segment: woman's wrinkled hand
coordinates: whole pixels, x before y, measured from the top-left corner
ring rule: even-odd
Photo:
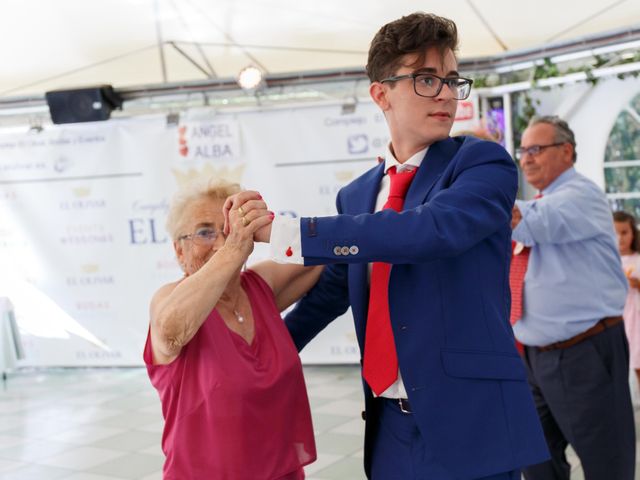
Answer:
[[[269,242],[271,234],[271,226],[274,216],[273,212],[269,211],[266,204],[259,193],[255,191],[244,191],[227,198],[223,207],[223,212],[225,219],[224,233],[230,236],[235,228],[245,228],[253,234],[252,239],[259,242]]]

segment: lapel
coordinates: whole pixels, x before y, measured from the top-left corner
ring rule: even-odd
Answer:
[[[411,209],[423,204],[436,182],[442,175],[447,165],[458,149],[458,143],[450,137],[435,143],[430,146],[407,193],[404,205],[404,209]]]
[[[356,332],[362,345],[364,341],[364,326],[366,322],[366,315],[369,295],[368,276],[368,263],[349,264],[349,290],[354,313]],[[349,208],[344,213],[355,215],[363,213],[371,213],[374,211],[382,177],[384,172],[384,161],[377,167],[373,168],[362,177],[359,182],[358,188],[354,190],[352,196],[349,200]]]
[[[384,162],[381,162],[378,166],[372,169],[361,178],[361,185],[356,189],[355,194],[349,201],[350,206],[349,211],[342,213],[347,213],[353,215],[364,213],[373,213],[375,208],[376,201],[384,171]]]
[[[459,144],[454,140],[450,138],[431,145],[410,187],[405,200],[405,208],[413,208],[422,204],[437,181],[442,175],[446,167],[457,151]],[[368,273],[368,264],[363,263],[349,265],[349,290],[353,309],[356,331],[360,345],[363,346],[369,296]],[[358,188],[353,191],[349,199],[348,206],[342,213],[354,215],[362,213],[370,213],[374,211],[381,180],[384,172],[384,162],[360,178]]]

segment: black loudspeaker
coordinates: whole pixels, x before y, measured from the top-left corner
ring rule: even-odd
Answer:
[[[123,102],[121,98],[110,85],[101,85],[103,86],[90,87],[71,90],[60,90],[45,92],[46,100],[49,107],[51,117],[54,124],[60,124],[109,120],[112,109],[121,107]]]

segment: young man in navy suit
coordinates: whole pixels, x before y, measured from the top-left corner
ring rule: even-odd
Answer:
[[[363,362],[363,381],[366,407],[365,472],[372,480],[408,480],[519,479],[521,467],[547,460],[548,452],[509,322],[510,219],[517,190],[517,170],[508,153],[498,144],[469,137],[449,138],[458,100],[467,98],[472,82],[460,76],[456,68],[457,30],[453,21],[430,14],[415,13],[383,26],[371,42],[367,67],[371,97],[384,113],[392,137],[385,160],[342,189],[337,196],[338,216],[296,219],[280,218],[257,235],[258,242],[271,240],[274,257],[283,261],[328,265],[317,285],[285,319],[297,347],[301,349],[322,329],[351,306]],[[267,211],[255,192],[245,192],[227,202],[226,208],[239,208],[245,224]]]

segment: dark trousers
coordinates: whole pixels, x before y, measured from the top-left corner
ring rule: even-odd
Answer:
[[[585,480],[633,480],[635,467],[635,427],[629,387],[629,352],[623,324],[618,324],[569,348],[542,352],[535,347],[525,347],[524,358],[534,399],[551,455],[551,460],[525,469],[523,473],[527,480],[570,480],[570,469],[565,453],[568,443],[573,447],[581,461]]]
[[[435,477],[427,477],[424,467],[425,444],[415,422],[412,414],[403,413],[396,401],[380,399],[373,400],[383,405],[378,405],[380,414],[377,434],[373,444],[371,471],[371,480],[439,480]],[[476,480],[520,480],[520,471],[512,471],[486,477]]]

